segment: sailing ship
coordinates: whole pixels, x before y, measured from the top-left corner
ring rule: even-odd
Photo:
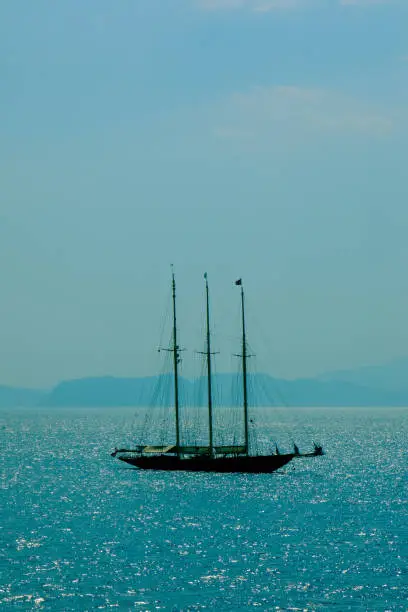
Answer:
[[[111,455],[128,464],[143,469],[173,471],[246,473],[271,473],[286,465],[295,457],[295,453],[280,453],[278,449],[271,455],[250,454],[249,434],[247,369],[248,349],[246,337],[245,303],[242,279],[236,280],[235,285],[240,286],[242,333],[242,351],[239,356],[242,360],[242,383],[243,399],[242,414],[244,429],[244,442],[239,445],[219,446],[214,443],[212,382],[212,359],[210,325],[209,291],[207,274],[204,275],[206,291],[206,348],[208,407],[208,444],[203,446],[188,446],[181,444],[180,418],[179,379],[180,347],[177,336],[176,301],[176,285],[174,272],[172,272],[172,295],[173,317],[172,347],[166,350],[173,352],[175,443],[160,446],[141,445],[131,449],[115,449]]]

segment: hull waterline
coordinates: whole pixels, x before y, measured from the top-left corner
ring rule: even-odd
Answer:
[[[126,455],[118,457],[121,461],[141,469],[150,470],[173,471],[208,472],[231,473],[270,473],[275,471],[287,464],[293,459],[294,454],[282,454],[280,455],[258,456],[232,457],[214,458],[192,457],[194,458],[179,458],[175,456],[160,456],[146,457],[142,456],[134,457]]]

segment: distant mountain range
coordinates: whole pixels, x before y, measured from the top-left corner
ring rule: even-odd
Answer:
[[[279,405],[300,406],[408,406],[408,358],[403,358],[384,365],[362,367],[357,369],[331,372],[314,378],[290,380],[274,378],[266,374],[254,374],[249,377],[249,383],[252,403],[259,406]],[[174,392],[172,375],[137,378],[100,377],[63,381],[50,391],[43,391],[0,386],[0,407],[35,406],[65,407],[72,406],[96,407],[121,406],[142,406],[172,404]],[[214,377],[213,384],[217,404],[227,406],[240,404],[242,400],[242,391],[240,381],[236,374],[219,374]],[[183,402],[192,405],[206,405],[206,382],[205,378],[192,381],[181,377],[180,382],[180,391]]]
[[[38,390],[34,389],[18,388],[0,385],[0,408],[29,407],[39,405],[47,395],[47,391]]]
[[[389,392],[393,393],[397,393],[401,392],[406,393],[408,389],[408,356],[382,365],[365,366],[351,370],[343,370],[326,373],[315,380],[335,382],[348,382],[357,385]]]

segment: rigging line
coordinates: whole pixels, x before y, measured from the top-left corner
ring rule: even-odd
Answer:
[[[271,396],[271,389],[267,387],[267,382],[262,374],[259,374],[257,367],[257,359],[255,359],[253,364],[254,366],[254,373],[261,389],[263,393],[263,397],[262,399],[266,402],[265,407],[273,409],[273,415],[280,420],[287,421],[288,414],[287,410],[282,411],[281,406],[278,406],[275,401]],[[274,384],[274,390],[276,390],[276,386]],[[273,385],[273,378],[272,383]]]
[[[161,387],[161,399],[159,415],[162,427],[158,428],[162,435],[161,440],[163,445],[169,443],[170,429],[170,415],[172,408],[173,385],[172,378],[170,373],[172,360],[172,353],[165,351],[165,366],[166,373],[164,374],[162,379],[163,383]]]
[[[261,352],[269,354],[271,351],[271,347],[277,346],[276,345],[273,340],[273,336],[265,330],[265,329],[260,323],[259,318],[252,315],[252,309],[250,304],[249,313],[249,318],[251,323],[251,327],[255,329],[259,342]]]
[[[169,367],[168,363],[171,360],[166,352],[165,357],[162,361],[162,365],[153,388],[153,392],[151,396],[150,401],[146,410],[144,420],[142,427],[142,440],[147,440],[147,437],[151,437],[151,432],[154,426],[153,423],[161,418],[161,413],[164,403],[166,403],[166,398],[165,396],[167,388],[167,382],[166,380]]]
[[[165,328],[166,328],[170,319],[171,308],[172,298],[172,290],[173,289],[169,288],[166,303],[166,307],[163,314],[162,319],[160,331],[159,342],[159,347],[163,346],[163,340],[165,332]],[[167,345],[170,346],[170,344]]]
[[[200,367],[200,372],[198,380],[198,396],[197,400],[196,421],[196,435],[197,443],[202,441],[203,437],[203,424],[202,422],[204,414],[205,398],[204,390],[205,388],[205,377],[206,365],[204,359],[199,359]]]
[[[213,383],[213,408],[214,428],[215,432],[213,444],[217,445],[216,441],[219,435],[220,429],[220,411],[219,409],[221,404],[220,399],[220,383],[217,363],[214,354],[212,361]]]
[[[275,410],[281,414],[285,420],[290,419],[292,429],[295,428],[298,423],[295,414],[292,410],[288,410],[282,411],[282,408],[290,408],[290,403],[286,398],[283,390],[276,383],[275,379],[271,376],[274,388],[274,392],[273,392],[277,399],[277,402],[273,401],[273,405],[275,406]],[[266,332],[264,328],[262,327],[258,318],[253,316],[252,312],[251,303],[250,304],[249,315],[251,322],[251,324],[258,333],[260,337],[260,345],[262,345],[263,350],[266,354],[270,352],[270,347],[274,345],[271,334]],[[281,405],[278,407],[278,401]],[[270,397],[270,393],[266,395]],[[266,368],[266,373],[269,368]]]
[[[260,384],[263,389],[264,395],[269,407],[273,407],[274,414],[288,423],[288,427],[292,432],[298,426],[298,421],[293,410],[290,410],[290,405],[286,399],[284,394],[276,383],[274,378],[270,376],[271,382],[271,386],[273,386],[273,390],[267,386],[267,381],[262,377],[260,377]],[[259,360],[255,359],[254,364],[257,368]],[[258,368],[255,374],[259,373]],[[273,396],[276,396],[276,401]]]
[[[233,444],[236,445],[241,439],[241,432],[239,431],[241,427],[241,420],[237,417],[239,417],[241,412],[242,396],[241,382],[242,380],[242,365],[241,362],[235,375],[231,380],[232,389],[231,391],[231,395],[233,399],[233,405],[231,414],[232,418],[233,428],[232,426],[233,434]]]
[[[189,404],[190,406],[189,410],[193,418],[192,419],[194,423],[197,423],[197,414],[198,410],[197,391],[198,380],[197,371],[197,363],[194,359],[193,366],[193,370],[191,384],[191,395]],[[190,427],[190,435],[192,435],[191,442],[197,445],[197,427]]]
[[[257,454],[260,448],[258,430],[257,424],[258,424],[257,416],[259,412],[254,410],[254,406],[259,406],[258,396],[258,392],[256,386],[256,379],[253,372],[253,367],[251,364],[251,372],[249,376],[250,397],[249,414],[249,422],[250,446]]]

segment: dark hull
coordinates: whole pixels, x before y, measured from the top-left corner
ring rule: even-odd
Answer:
[[[134,457],[126,455],[117,457],[122,461],[142,469],[172,471],[208,472],[231,473],[272,473],[291,461],[294,456],[293,454],[282,454],[280,455],[258,456],[226,457],[213,458],[203,457],[179,458],[175,456],[156,455],[151,457],[141,456]]]

